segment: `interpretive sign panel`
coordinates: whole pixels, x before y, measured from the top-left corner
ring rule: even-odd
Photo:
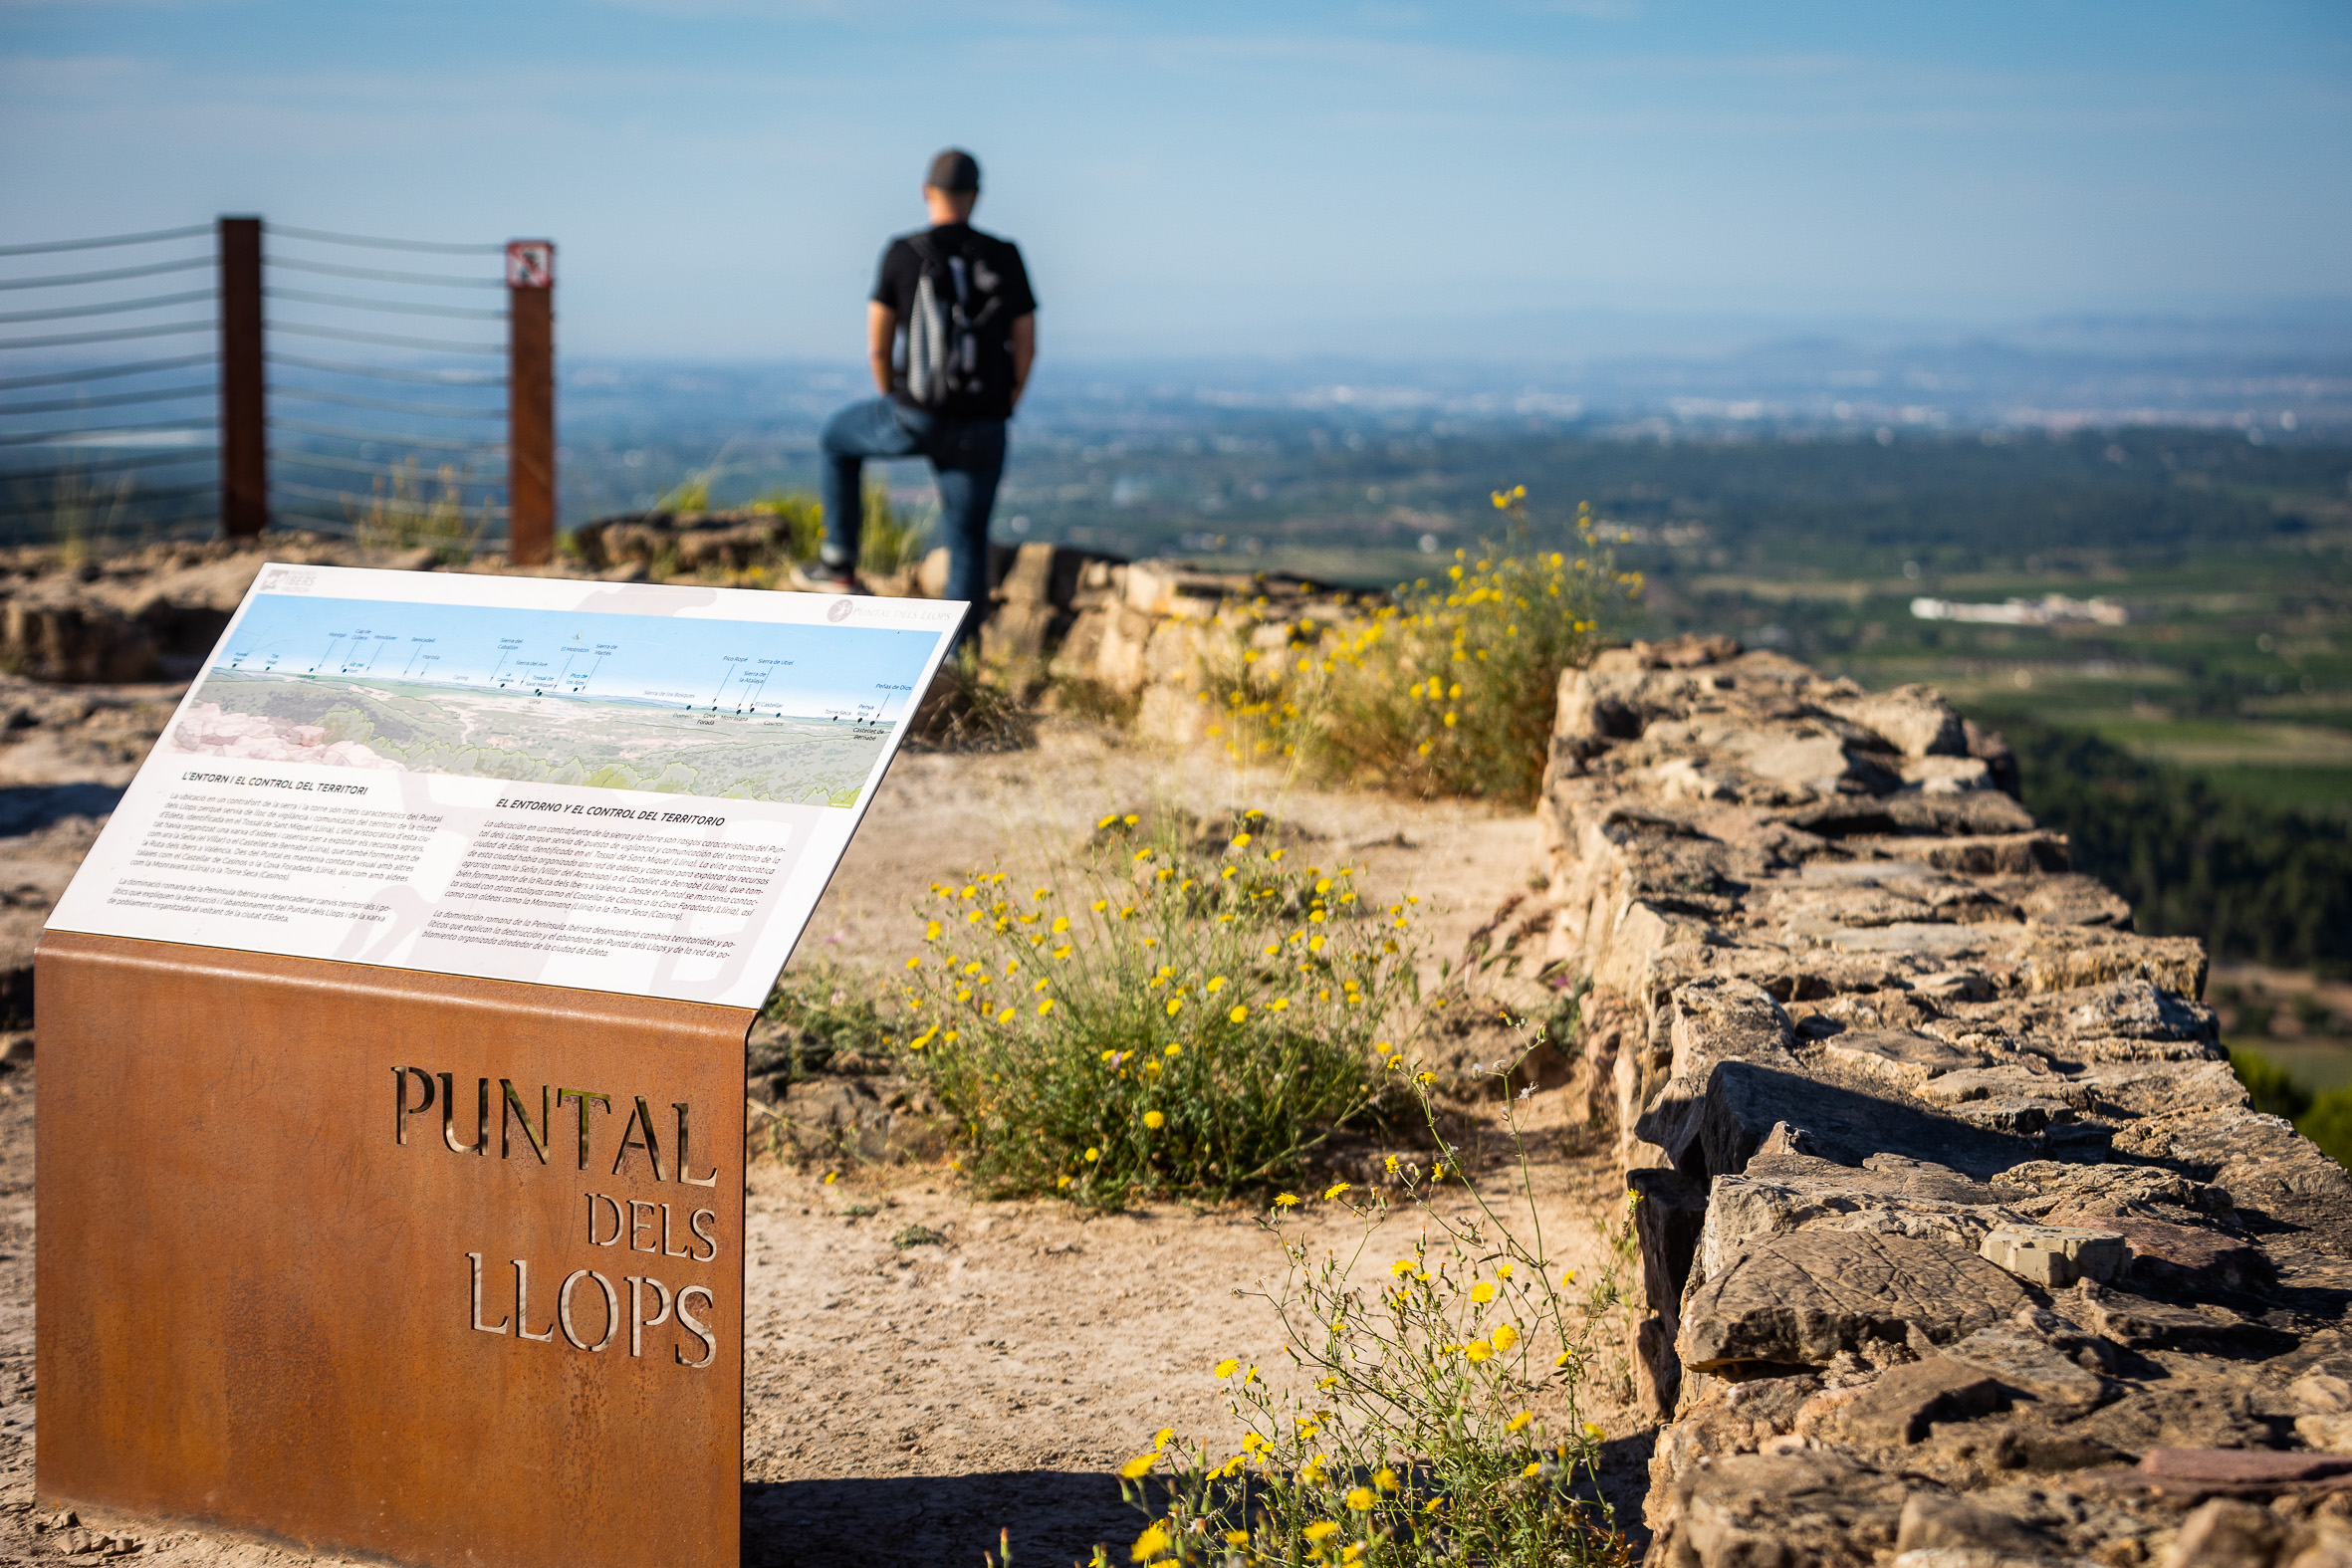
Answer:
[[[885,769],[962,613],[961,604],[272,565],[265,569],[54,915],[37,959],[39,1493],[46,1503],[204,1523],[401,1563],[542,1568],[739,1562],[744,1354],[745,1033]]]
[[[962,614],[961,603],[338,568],[268,566],[52,916],[49,928],[756,1008],[821,895]]]

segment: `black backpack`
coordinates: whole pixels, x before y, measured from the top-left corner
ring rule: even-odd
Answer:
[[[905,391],[909,402],[926,409],[942,410],[985,392],[990,365],[981,343],[982,331],[993,324],[1004,304],[998,276],[983,263],[960,254],[944,256],[927,235],[908,237],[922,267],[907,330]]]

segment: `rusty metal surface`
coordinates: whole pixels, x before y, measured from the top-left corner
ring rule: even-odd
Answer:
[[[744,1010],[56,932],[39,951],[38,1369],[40,1497],[222,1525],[418,1564],[737,1564],[742,1460]],[[613,1284],[619,1319],[609,1336],[597,1273]],[[690,1106],[685,1169],[678,1164],[678,1102]],[[557,1292],[573,1277],[571,1327],[558,1320]],[[452,1152],[480,1136],[487,1079],[487,1152]],[[518,1336],[515,1258],[528,1282]],[[678,1322],[682,1297],[711,1344]],[[639,1145],[650,1126],[661,1177]]]

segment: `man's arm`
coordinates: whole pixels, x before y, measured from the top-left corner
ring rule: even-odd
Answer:
[[[869,302],[868,328],[869,347],[869,363],[876,387],[886,397],[892,392],[893,368],[893,353],[897,323],[896,313],[888,306],[877,302]],[[1017,361],[1025,365],[1026,361],[1019,360],[1019,351],[1017,347]],[[1026,376],[1024,367],[1019,374]]]
[[[1032,313],[1019,317],[1011,324],[1010,336],[1014,374],[1012,402],[1016,408],[1029,379],[1036,352],[1036,316]]]

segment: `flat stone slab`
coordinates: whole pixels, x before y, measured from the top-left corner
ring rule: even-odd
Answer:
[[[1973,1251],[1906,1236],[1822,1230],[1766,1238],[1693,1291],[1684,1308],[1678,1350],[1685,1367],[1708,1372],[1752,1363],[1824,1366],[1871,1341],[1908,1343],[1915,1334],[1940,1345],[2000,1322],[2031,1301],[2021,1283]]]
[[[1946,1347],[1945,1357],[1991,1375],[2002,1385],[2059,1411],[2087,1410],[2108,1398],[2107,1382],[2040,1339],[2022,1331],[1995,1328],[1976,1332]]]
[[[2103,1281],[2116,1277],[2127,1266],[2130,1255],[2124,1236],[2113,1232],[2064,1227],[2009,1225],[1992,1231],[1980,1244],[1980,1254],[2008,1272],[2047,1288],[2063,1288],[2085,1277]]]
[[[1943,957],[1982,950],[1995,945],[2001,934],[2015,935],[2021,928],[1954,925],[1901,922],[1882,926],[1838,930],[1824,938],[1830,946],[1845,952],[1896,953]]]
[[[2255,1449],[2156,1449],[2144,1455],[2137,1468],[2138,1475],[2157,1480],[2209,1485],[2284,1486],[2352,1476],[2352,1456]]]
[[[1902,1087],[1914,1088],[1942,1075],[1982,1067],[1988,1057],[1982,1051],[1927,1035],[1899,1030],[1851,1029],[1825,1038],[1815,1047],[1823,1062]]]

